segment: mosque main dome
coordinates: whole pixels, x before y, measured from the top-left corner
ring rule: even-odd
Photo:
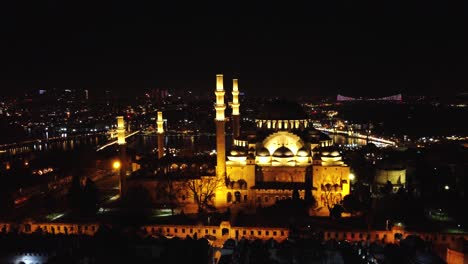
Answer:
[[[262,120],[298,120],[307,119],[307,115],[301,105],[295,102],[286,101],[282,100],[278,100],[270,102],[264,104],[261,110],[255,119]]]

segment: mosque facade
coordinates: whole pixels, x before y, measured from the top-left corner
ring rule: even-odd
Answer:
[[[217,140],[221,139],[217,145],[217,153],[226,153],[227,160],[218,158],[217,168],[217,177],[226,178],[226,185],[219,189],[216,194],[217,207],[225,207],[234,204],[249,204],[255,206],[271,206],[277,201],[291,198],[295,190],[299,193],[300,198],[306,199],[306,193],[311,192],[317,202],[318,206],[331,206],[339,202],[350,190],[349,176],[350,172],[349,168],[342,160],[340,152],[332,147],[332,142],[328,135],[322,133],[313,128],[312,123],[303,109],[298,103],[283,101],[274,101],[264,105],[255,120],[256,128],[254,132],[242,131],[242,127],[239,128],[238,117],[232,118],[232,126],[234,131],[241,131],[234,134],[233,146],[227,147],[223,141],[224,131],[217,130]],[[238,81],[234,79],[232,96],[233,116],[240,116],[240,106],[238,96]],[[218,98],[215,106],[217,113],[216,122],[224,118],[224,113],[218,113],[219,106],[224,104],[224,98]],[[218,75],[217,96],[223,89],[222,80],[222,76]]]

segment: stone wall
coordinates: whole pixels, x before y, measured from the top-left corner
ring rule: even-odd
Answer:
[[[289,229],[278,227],[243,227],[231,226],[228,221],[224,221],[218,226],[186,225],[147,225],[140,227],[149,234],[183,238],[188,236],[193,237],[196,233],[198,238],[206,237],[221,241],[229,239],[240,239],[244,238],[249,240],[258,239],[264,240],[273,239],[277,241],[282,241],[288,238],[290,234]],[[442,246],[449,248],[455,248],[459,243],[460,239],[468,240],[468,234],[433,233],[427,232],[414,232],[406,231],[402,228],[395,227],[390,230],[373,230],[369,231],[361,230],[352,230],[348,231],[340,230],[327,230],[323,231],[323,240],[346,240],[354,242],[361,241],[392,243],[398,243],[399,240],[411,235],[419,236],[423,240],[432,242],[433,245]],[[53,234],[83,234],[92,236],[99,230],[100,224],[96,223],[47,223],[25,222],[20,224],[4,222],[0,224],[0,233],[7,233],[15,231],[19,233],[30,234],[39,230],[39,227],[44,233]]]
[[[21,224],[7,223],[0,223],[0,233],[4,230],[8,233],[9,232],[16,231],[20,233],[29,234],[42,230],[43,233],[54,234],[82,234],[89,235],[93,236],[98,230],[100,225],[96,223],[46,223],[26,222]]]
[[[223,222],[218,226],[207,226],[185,225],[149,225],[141,227],[149,234],[162,235],[168,237],[178,237],[183,239],[189,236],[193,238],[196,235],[198,239],[204,237],[221,244],[228,239],[241,239],[243,238],[251,240],[258,239],[264,240],[273,239],[280,242],[288,238],[289,234],[289,230],[285,228],[255,227],[231,227],[230,222]]]

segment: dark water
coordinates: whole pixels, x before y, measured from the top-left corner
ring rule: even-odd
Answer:
[[[165,147],[171,149],[180,151],[180,153],[192,154],[197,153],[210,152],[216,148],[216,137],[213,135],[166,135],[165,140]],[[157,148],[157,137],[152,135],[149,136],[145,135],[136,136],[133,142],[129,144],[129,147],[134,148],[138,152],[145,153],[149,153]],[[228,146],[233,143],[227,135],[226,139],[226,143]]]
[[[1,145],[0,150],[4,151],[3,156],[10,156],[23,155],[27,156],[28,153],[45,153],[53,151],[72,151],[83,146],[88,146],[86,145],[94,146],[106,141],[106,137],[102,135],[92,135],[88,136],[82,136],[64,137],[57,140],[45,140],[31,141],[26,143],[10,145]]]

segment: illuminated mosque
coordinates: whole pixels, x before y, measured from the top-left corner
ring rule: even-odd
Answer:
[[[216,97],[215,108],[216,112],[217,152],[217,162],[216,177],[226,177],[227,185],[216,193],[216,204],[221,206],[233,203],[251,203],[264,206],[272,205],[278,200],[291,198],[294,190],[298,191],[301,198],[305,198],[305,192],[310,189],[319,206],[325,206],[328,198],[330,205],[339,202],[345,194],[349,194],[349,167],[344,164],[338,151],[334,150],[330,151],[332,142],[328,136],[314,129],[302,107],[297,103],[277,101],[266,104],[256,118],[256,132],[242,134],[239,123],[240,111],[238,81],[233,79],[232,102],[232,116],[234,140],[234,144],[226,156],[225,135],[225,110],[223,76],[217,74]]]
[[[240,109],[238,80],[234,78],[232,89],[232,115],[228,120],[225,115],[226,108],[223,75],[216,75],[216,101],[214,106],[216,113],[215,121],[216,127],[216,166],[209,175],[200,175],[200,177],[216,177],[224,183],[214,193],[213,203],[216,208],[226,208],[230,206],[235,206],[255,208],[259,206],[271,206],[277,201],[291,198],[295,190],[303,200],[307,197],[307,192],[311,192],[317,202],[318,207],[330,207],[339,202],[350,192],[349,167],[343,162],[340,152],[332,146],[332,142],[328,135],[322,133],[313,128],[311,122],[302,107],[297,103],[282,101],[274,101],[263,106],[255,121],[256,125],[256,130],[252,132],[242,132],[240,121]],[[163,138],[162,114],[158,113],[158,158],[163,157]],[[226,121],[232,122],[233,136],[233,146],[226,146]],[[195,165],[177,163],[173,168],[190,167]],[[188,191],[179,201],[187,201]],[[152,185],[151,189],[154,193],[156,188]],[[157,201],[158,194],[153,195]]]

